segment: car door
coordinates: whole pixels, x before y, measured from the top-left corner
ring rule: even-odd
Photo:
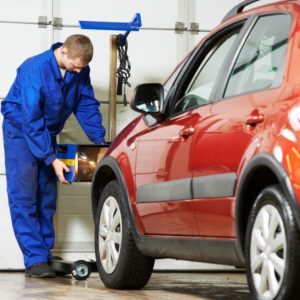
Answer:
[[[289,33],[291,25],[291,18],[289,14],[279,13],[281,14],[264,15],[254,18],[248,32],[245,36],[245,41],[241,41],[242,47],[233,66],[232,71],[228,71],[229,80],[224,79],[224,83],[219,90],[217,100],[211,106],[210,122],[204,130],[201,122],[196,125],[193,137],[191,156],[191,165],[193,169],[193,192],[196,217],[199,225],[199,235],[218,237],[235,237],[234,212],[234,198],[237,175],[240,169],[247,160],[260,146],[265,121],[272,103],[276,100],[282,91],[281,84],[284,72],[284,64],[287,51]]]
[[[236,40],[244,23],[241,23],[215,38],[209,39],[191,60],[187,62],[188,66],[184,69],[175,82],[173,88],[174,92],[166,105],[167,116],[163,121],[143,131],[136,142],[137,146],[136,169],[136,205],[146,234],[183,235],[197,235],[199,231],[193,200],[192,182],[193,170],[191,153],[194,131],[197,124],[197,135],[201,136],[201,132],[205,129],[211,114],[211,96],[218,78],[216,71],[224,65],[225,59]],[[182,93],[184,86],[188,86],[195,81],[205,78],[204,84],[197,89],[197,83],[192,93],[186,94]],[[199,107],[195,111],[193,107]]]

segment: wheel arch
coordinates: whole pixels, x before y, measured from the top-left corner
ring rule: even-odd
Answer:
[[[101,161],[96,170],[93,177],[92,184],[91,198],[92,204],[92,209],[94,221],[95,221],[95,217],[99,199],[100,195],[107,183],[113,180],[117,180],[123,190],[124,194],[128,197],[128,193],[123,175],[117,161],[113,157],[107,156]]]
[[[92,182],[92,192],[91,190],[92,207],[94,224],[96,219],[96,213],[99,199],[101,193],[108,182],[112,180],[116,180],[119,184],[125,198],[124,204],[125,204],[129,220],[131,226],[131,230],[132,234],[137,246],[141,253],[143,253],[142,243],[143,241],[142,231],[143,233],[142,226],[138,222],[134,215],[130,196],[123,172],[116,159],[107,155],[100,163],[97,168],[94,174]]]
[[[261,191],[266,187],[272,184],[279,184],[281,187],[294,212],[294,214],[298,228],[300,229],[300,212],[298,203],[290,180],[283,166],[271,155],[267,153],[260,153],[251,160],[247,165],[241,176],[238,184],[236,202],[235,210],[236,222],[237,243],[239,253],[243,256],[245,243],[245,237],[249,214],[254,202]]]

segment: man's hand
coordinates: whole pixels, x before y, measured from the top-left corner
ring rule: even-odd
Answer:
[[[70,171],[66,164],[60,160],[56,158],[56,159],[51,162],[53,163],[51,163],[58,178],[61,183],[65,184],[69,184],[71,183],[67,181],[64,176],[64,171],[68,172]]]

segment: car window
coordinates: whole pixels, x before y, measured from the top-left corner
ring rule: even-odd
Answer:
[[[169,92],[173,84],[183,67],[188,58],[190,57],[191,53],[188,54],[190,55],[188,55],[181,61],[173,72],[163,85],[164,89],[164,99],[166,99]]]
[[[291,17],[287,14],[281,14],[279,15],[275,15],[260,17],[257,21],[254,27],[241,50],[233,69],[225,93],[225,97],[228,97],[240,94],[279,86],[282,80],[284,63],[288,41],[289,31],[291,24]]]
[[[207,104],[210,100],[211,94],[218,75],[218,70],[220,70],[231,47],[236,39],[241,28],[240,27],[226,34],[214,44],[204,59],[203,59],[201,64],[191,81],[186,91],[184,96],[176,103],[173,109],[172,114],[176,114],[185,111],[194,107]]]

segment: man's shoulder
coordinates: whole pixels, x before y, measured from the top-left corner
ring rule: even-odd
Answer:
[[[48,50],[34,56],[28,58],[20,65],[19,69],[22,70],[26,70],[26,72],[37,72],[42,70],[49,65],[50,59],[50,51],[52,50]]]

